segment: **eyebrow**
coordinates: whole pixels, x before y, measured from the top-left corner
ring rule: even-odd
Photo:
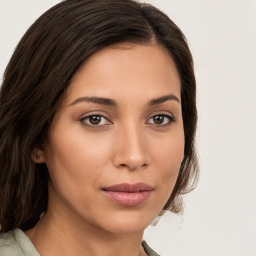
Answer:
[[[81,102],[89,102],[98,104],[102,105],[111,106],[115,106],[113,107],[117,106],[117,105],[116,101],[113,100],[108,98],[100,97],[82,97],[78,98],[71,103],[70,106],[74,105]]]
[[[154,105],[160,104],[170,100],[178,101],[176,102],[180,103],[180,100],[175,95],[171,94],[168,95],[166,95],[158,98],[152,99],[149,103],[149,105],[153,106]]]
[[[74,100],[69,106],[71,106],[81,102],[86,102],[109,106],[116,107],[117,105],[116,101],[112,99],[101,97],[91,96],[93,97],[80,97]],[[152,106],[160,104],[170,100],[178,101],[176,102],[180,103],[180,101],[175,95],[171,94],[170,95],[166,95],[150,100],[149,105]]]

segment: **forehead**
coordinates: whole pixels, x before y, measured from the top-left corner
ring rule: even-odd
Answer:
[[[164,48],[158,45],[147,45],[129,44],[125,43],[104,48],[91,56],[84,62],[72,78],[68,91],[68,98],[71,100],[84,94],[84,96],[102,96],[110,98],[121,96],[123,100],[127,97],[131,96],[139,98],[143,96],[151,98],[155,98],[162,95],[170,93],[175,93],[180,97],[180,82],[178,73],[175,65],[168,51]]]

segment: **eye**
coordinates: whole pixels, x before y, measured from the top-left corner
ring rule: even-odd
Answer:
[[[153,116],[148,120],[149,125],[150,124],[151,124],[159,126],[165,126],[169,125],[176,120],[175,119],[173,116],[165,114],[158,114]]]
[[[111,124],[111,123],[108,119],[101,115],[88,115],[90,116],[82,117],[80,120],[80,122],[84,125],[90,126],[92,127],[97,126],[101,126]]]

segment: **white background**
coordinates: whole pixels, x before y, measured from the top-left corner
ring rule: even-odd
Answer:
[[[194,58],[198,89],[199,126],[197,140],[201,170],[201,176],[197,189],[185,198],[185,212],[183,216],[177,216],[170,214],[162,218],[156,227],[149,227],[145,233],[145,239],[161,256],[256,256],[256,250],[256,109],[255,104],[256,96],[256,0],[146,0],[165,12],[184,32],[188,40]],[[0,75],[2,76],[5,67],[17,43],[28,27],[40,14],[59,1],[53,0],[0,0]]]

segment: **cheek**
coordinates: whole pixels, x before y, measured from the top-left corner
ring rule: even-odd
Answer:
[[[60,128],[55,130],[51,137],[51,145],[48,146],[47,157],[47,164],[52,182],[55,182],[61,185],[61,183],[66,186],[72,186],[85,189],[87,183],[88,184],[92,185],[96,184],[101,175],[102,167],[106,165],[109,158],[110,151],[109,150],[109,143],[99,134],[91,133],[87,133],[80,127],[73,130],[69,125],[70,129],[63,131]],[[63,125],[62,127],[67,127]]]
[[[178,153],[174,155],[166,154],[167,155],[162,155],[161,160],[163,161],[159,162],[159,169],[158,176],[161,181],[160,182],[163,186],[164,187],[165,186],[171,190],[172,190],[176,182],[179,172],[181,164],[183,157],[183,150],[182,152],[178,152]]]
[[[49,145],[47,155],[47,165],[50,177],[52,190],[49,191],[52,198],[54,198],[54,202],[61,205],[66,205],[70,209],[77,209],[77,204],[90,205],[90,201],[96,196],[92,193],[96,190],[100,176],[100,167],[102,164],[104,154],[95,144],[93,139],[85,139],[78,133],[65,132],[65,136],[62,136],[60,130],[56,131],[58,135],[54,134],[51,139],[51,145]]]
[[[174,135],[176,136],[171,136],[169,139],[167,138],[161,142],[155,151],[154,158],[155,163],[157,163],[157,170],[156,177],[161,185],[162,193],[167,195],[167,200],[170,195],[173,189],[177,179],[182,161],[184,157],[184,137],[183,132],[179,132]]]

